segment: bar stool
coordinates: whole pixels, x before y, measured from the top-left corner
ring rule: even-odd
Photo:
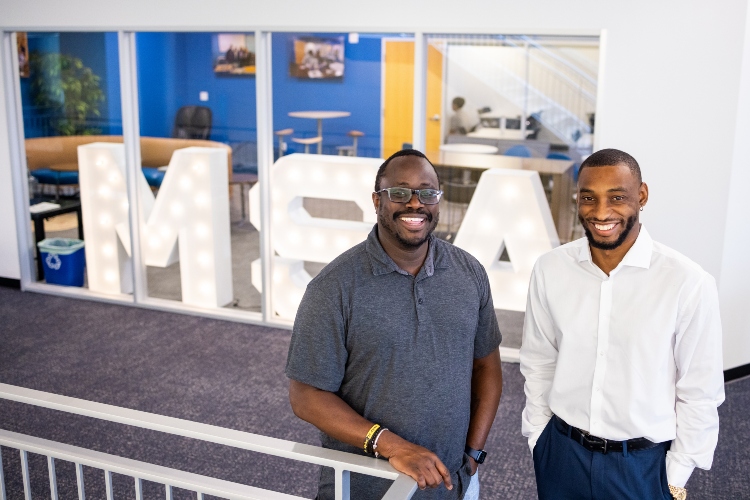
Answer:
[[[348,156],[357,156],[357,142],[359,137],[363,137],[364,133],[360,131],[355,130],[351,130],[346,134],[353,139],[353,144],[345,146],[338,146],[337,149],[339,155]]]
[[[286,144],[283,138],[291,134],[295,131],[291,128],[286,128],[288,129],[284,129],[273,132],[278,137],[279,145],[279,157],[283,156],[286,149]]]
[[[317,137],[305,138],[292,138],[291,140],[296,143],[305,145],[305,154],[309,154],[309,146],[312,144],[318,144],[322,142],[322,137],[318,136]]]

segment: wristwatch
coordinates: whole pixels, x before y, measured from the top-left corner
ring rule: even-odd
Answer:
[[[487,453],[485,450],[477,450],[467,446],[465,448],[465,453],[471,457],[478,464],[482,464],[485,460]]]
[[[683,487],[678,487],[671,485],[669,485],[669,489],[672,496],[675,500],[686,500],[687,496],[687,490]]]

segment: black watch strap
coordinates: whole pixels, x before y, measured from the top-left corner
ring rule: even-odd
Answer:
[[[482,464],[485,460],[487,454],[485,450],[477,450],[467,446],[465,448],[465,453],[471,457],[478,464]]]

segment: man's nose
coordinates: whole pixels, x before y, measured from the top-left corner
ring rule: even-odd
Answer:
[[[593,214],[596,219],[600,220],[604,220],[608,219],[611,212],[611,207],[607,200],[599,200],[596,204],[594,208]]]
[[[412,207],[416,207],[423,206],[423,203],[419,200],[418,195],[417,193],[412,192],[412,195],[410,199],[406,204],[408,206]]]

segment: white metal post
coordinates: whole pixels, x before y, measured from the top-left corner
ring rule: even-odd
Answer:
[[[2,450],[0,447],[0,500],[7,500],[6,490],[5,485],[3,469],[2,464]],[[54,500],[58,500],[55,498],[51,499]],[[201,500],[203,499],[198,499]]]
[[[350,471],[338,468],[335,468],[335,500],[350,500]]]
[[[140,229],[141,213],[141,201],[139,197],[138,180],[141,164],[137,70],[135,32],[119,31],[118,36],[119,63],[122,109],[123,131],[126,165],[126,180],[129,204],[129,218],[133,280],[134,299],[136,303],[146,300],[148,295],[145,266],[143,264]]]
[[[106,499],[109,500],[114,500],[113,492],[112,477],[112,472],[108,470],[104,470],[105,477]]]
[[[9,137],[9,150],[11,161],[11,175],[20,268],[21,284],[23,289],[35,280],[34,255],[34,242],[29,227],[30,214],[29,209],[29,198],[23,127],[21,98],[16,36],[15,32],[2,32],[2,51],[0,51],[0,70],[3,76],[7,122]]]
[[[25,500],[32,500],[31,492],[30,477],[28,459],[28,452],[24,450],[20,450],[20,454],[22,470],[23,484],[24,488]]]
[[[415,43],[414,48],[414,87],[413,122],[413,131],[412,140],[413,148],[424,152],[426,144],[426,87],[427,43],[426,34],[417,31],[414,36]]]
[[[48,468],[50,488],[50,494],[51,500],[58,500],[58,492],[57,485],[55,464],[55,460],[52,456],[48,456]]]
[[[85,500],[85,489],[84,482],[83,465],[77,462],[75,465],[76,472],[76,476],[78,492],[78,496],[79,500]]]
[[[270,175],[273,164],[273,134],[272,53],[271,32],[255,31],[256,47],[256,96],[258,171],[260,187],[260,207],[261,213],[260,242],[260,249],[262,276],[262,294],[261,309],[263,321],[267,322],[273,319],[271,280],[273,253],[271,249],[271,235],[270,226],[271,216],[269,212],[270,202]]]
[[[135,496],[136,500],[144,500],[143,491],[142,479],[138,477],[135,477]]]

